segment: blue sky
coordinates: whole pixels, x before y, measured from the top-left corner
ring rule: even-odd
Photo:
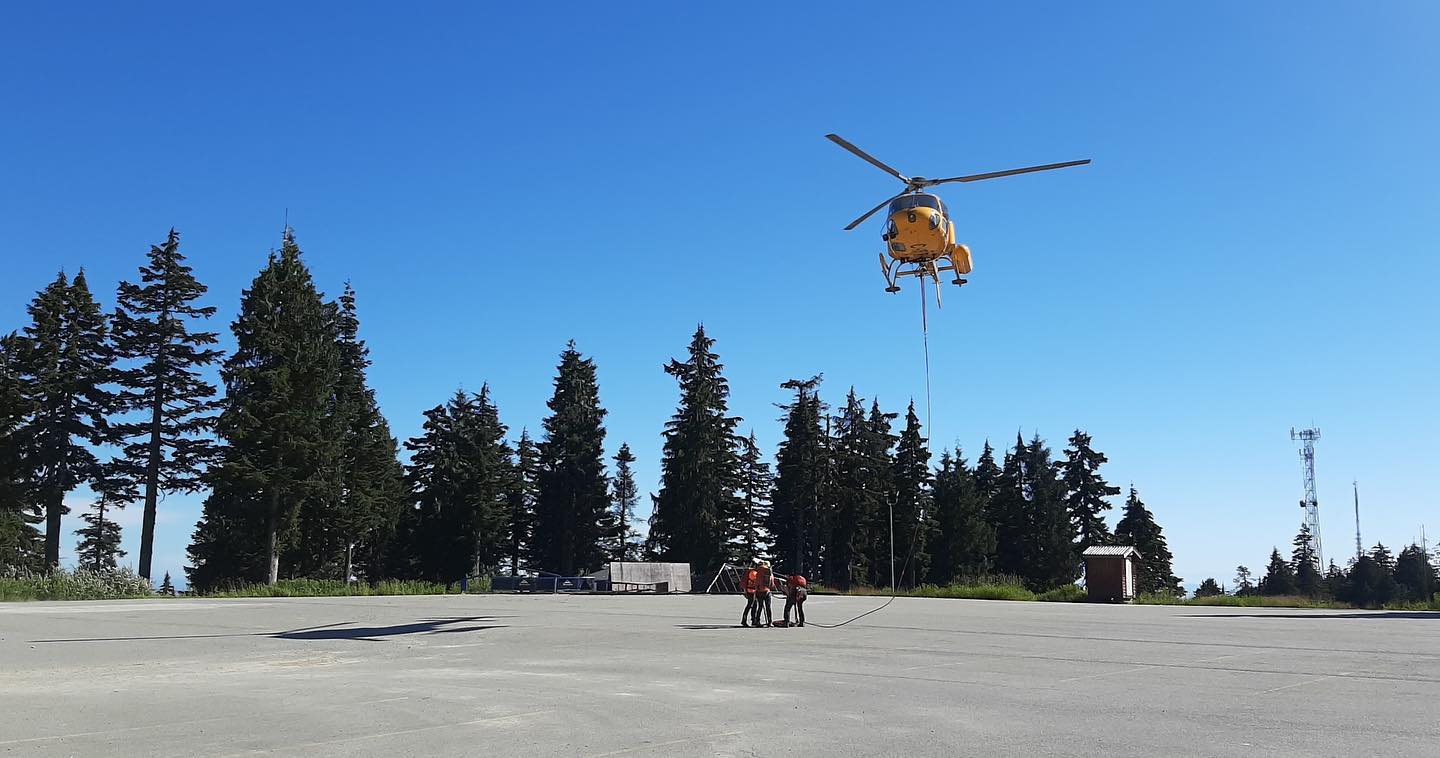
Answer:
[[[1354,544],[1349,482],[1360,480],[1366,543],[1406,544],[1428,523],[1439,533],[1431,436],[1436,424],[1437,229],[1440,114],[1440,10],[1430,3],[935,4],[900,13],[861,3],[684,7],[668,4],[327,4],[30,4],[12,7],[0,29],[0,150],[1,330],[23,326],[25,302],[59,270],[84,268],[108,309],[115,285],[174,224],[227,332],[240,295],[278,239],[286,210],[317,279],[330,295],[353,280],[381,405],[401,438],[418,432],[422,410],[488,381],[511,429],[538,428],[559,351],[569,338],[597,361],[613,451],[624,440],[634,448],[642,488],[657,486],[661,429],[677,394],[661,368],[703,320],[729,370],[734,410],[773,452],[782,380],[823,372],[831,402],[851,387],[896,411],[924,392],[916,289],[887,296],[877,269],[878,221],[846,234],[843,224],[898,188],[892,180],[821,138],[835,131],[907,173],[941,176],[1092,157],[1092,166],[942,189],[977,265],[969,285],[930,313],[936,447],[960,443],[972,459],[987,436],[1001,445],[1039,431],[1057,452],[1076,426],[1092,432],[1114,484],[1134,483],[1167,532],[1181,577],[1230,579],[1237,563],[1261,567],[1272,545],[1286,546],[1299,526],[1300,466],[1288,429],[1319,425],[1319,491],[1326,556],[1345,557]],[[156,567],[179,576],[199,499],[174,495],[162,505]],[[133,561],[140,516],[124,516]]]

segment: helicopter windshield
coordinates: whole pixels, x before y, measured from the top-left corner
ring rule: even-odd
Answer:
[[[912,194],[903,196],[892,201],[889,208],[889,214],[911,210],[917,208],[928,208],[936,210],[943,210],[937,197],[926,194]]]

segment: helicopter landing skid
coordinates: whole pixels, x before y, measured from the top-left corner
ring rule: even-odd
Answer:
[[[906,276],[929,277],[936,285],[937,305],[940,301],[940,272],[949,271],[953,272],[957,271],[953,261],[947,256],[942,256],[934,260],[908,264],[903,261],[888,261],[883,253],[878,258],[887,284],[886,293],[900,292],[899,279]],[[950,282],[957,286],[962,286],[968,282],[957,275]],[[936,265],[942,262],[948,265]],[[905,268],[906,264],[913,267]]]

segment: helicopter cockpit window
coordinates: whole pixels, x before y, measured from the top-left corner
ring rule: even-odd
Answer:
[[[919,208],[928,208],[936,210],[941,210],[938,198],[928,195],[906,195],[891,202],[889,213],[903,212]]]

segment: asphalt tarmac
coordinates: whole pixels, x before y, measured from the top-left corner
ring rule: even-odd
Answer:
[[[1167,756],[1436,755],[1440,750],[1440,614],[1026,603],[905,599],[843,628],[738,628],[742,600],[736,597],[481,596],[139,601],[0,604],[0,754],[21,756],[462,755],[521,756]],[[873,608],[885,599],[811,596],[808,620],[835,623]]]

